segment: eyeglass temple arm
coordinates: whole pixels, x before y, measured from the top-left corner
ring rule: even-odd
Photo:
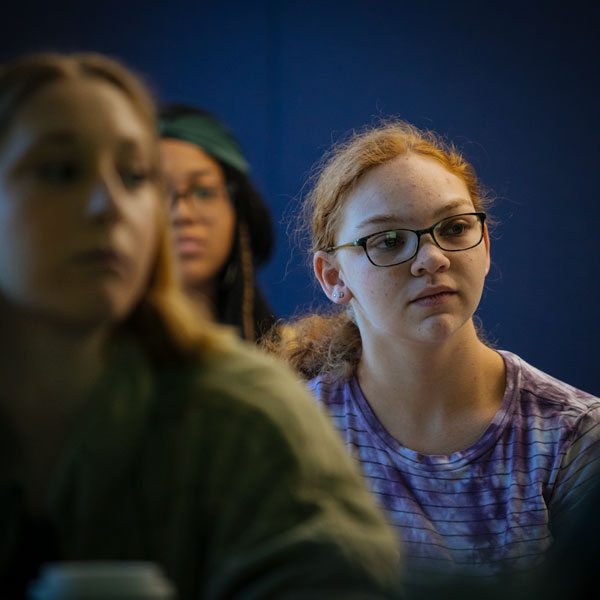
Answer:
[[[331,246],[325,249],[325,252],[330,253],[338,249],[346,247],[360,246],[363,247],[365,238],[361,238],[352,242],[351,242],[336,246]]]

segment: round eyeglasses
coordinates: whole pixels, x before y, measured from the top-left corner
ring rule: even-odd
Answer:
[[[428,228],[419,230],[403,229],[396,229],[377,232],[348,243],[330,247],[324,251],[331,253],[341,248],[359,246],[363,248],[368,259],[374,266],[383,267],[391,267],[411,260],[418,252],[420,245],[420,240],[423,235],[430,234],[434,243],[442,250],[452,252],[468,250],[480,244],[483,238],[486,214],[481,212],[459,214],[444,218]]]

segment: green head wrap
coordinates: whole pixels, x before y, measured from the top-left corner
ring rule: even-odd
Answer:
[[[187,114],[173,118],[160,118],[158,124],[159,133],[162,138],[173,138],[185,141],[196,145],[215,159],[224,163],[238,170],[247,175],[250,169],[249,164],[243,154],[239,144],[232,134],[225,126],[209,115]]]

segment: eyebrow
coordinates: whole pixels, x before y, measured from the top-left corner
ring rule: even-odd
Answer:
[[[193,171],[190,172],[186,175],[189,181],[190,180],[199,177],[208,175],[212,175],[213,173],[211,170],[207,169],[201,169]]]
[[[367,226],[378,225],[386,225],[393,221],[398,221],[398,215],[392,214],[379,214],[368,218],[362,221],[357,225],[357,229]],[[452,201],[437,209],[432,214],[432,219],[435,219],[454,209],[465,205],[465,199],[458,199],[453,201]]]
[[[451,201],[445,205],[434,211],[432,215],[433,218],[440,217],[445,213],[449,211],[460,207],[465,205],[465,199],[458,199]]]

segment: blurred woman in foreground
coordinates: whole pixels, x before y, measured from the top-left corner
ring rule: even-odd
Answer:
[[[233,336],[200,319],[177,290],[170,267],[153,106],[140,82],[120,65],[102,56],[41,54],[24,57],[0,69],[0,372],[3,385],[0,397],[0,598],[19,597],[44,562],[68,560],[151,560],[163,565],[182,598],[386,597],[392,593],[397,566],[392,537],[331,429],[290,374],[236,341]]]

